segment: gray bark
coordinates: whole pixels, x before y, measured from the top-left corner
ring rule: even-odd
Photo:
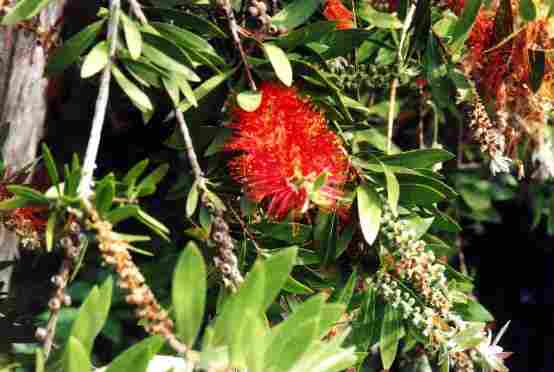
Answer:
[[[31,31],[19,30],[14,26],[0,27],[0,135],[6,138],[2,146],[2,157],[5,165],[14,171],[19,169],[33,160],[36,156],[38,144],[44,133],[44,126],[47,108],[47,102],[46,91],[48,80],[43,76],[47,58],[47,51],[37,43],[37,35]],[[38,15],[38,26],[44,30],[52,30],[61,16],[65,0],[57,0],[51,4]],[[0,225],[0,261],[16,259],[18,255],[18,243],[15,234],[6,230]],[[5,283],[4,290],[8,289],[12,269],[8,268],[0,272],[0,280]]]

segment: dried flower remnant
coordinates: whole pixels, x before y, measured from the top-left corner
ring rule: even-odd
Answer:
[[[2,215],[1,219],[4,226],[9,230],[13,231],[19,237],[20,241],[21,247],[28,249],[37,249],[42,247],[48,218],[46,206],[28,206],[5,211]],[[0,185],[0,200],[5,200],[10,198],[14,195],[8,191],[5,185]]]
[[[354,27],[353,18],[353,14],[349,9],[345,7],[341,0],[326,0],[325,5],[323,13],[326,18],[331,21],[335,21],[338,29],[350,29]]]
[[[505,154],[506,140],[503,125],[499,126],[495,126],[489,117],[481,100],[476,96],[474,99],[474,105],[471,117],[470,127],[473,131],[474,138],[479,142],[481,148],[481,152],[488,154],[491,160],[490,165],[490,169],[492,174],[509,172],[512,161]],[[499,120],[502,124],[505,121]]]
[[[261,85],[262,101],[260,106],[255,112],[248,112],[236,107],[233,113],[234,118],[231,126],[235,131],[226,149],[238,151],[239,155],[229,162],[232,176],[244,186],[249,197],[258,202],[268,201],[268,215],[281,220],[291,212],[297,217],[306,211],[312,202],[320,207],[333,209],[339,208],[338,201],[343,194],[342,187],[347,180],[350,166],[346,154],[337,135],[328,128],[323,114],[315,110],[307,99],[300,97],[296,88],[290,88],[275,82],[266,82]]]

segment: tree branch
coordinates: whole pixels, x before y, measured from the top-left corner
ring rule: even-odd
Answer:
[[[256,91],[257,89],[256,85],[253,78],[251,71],[250,66],[246,58],[246,55],[240,39],[239,33],[239,29],[230,0],[222,0],[217,2],[223,10],[228,21],[228,25],[232,36],[233,41],[236,47],[239,51],[245,70],[248,82],[251,90]]]
[[[108,26],[109,54],[110,57],[102,73],[98,96],[96,101],[94,117],[93,118],[91,131],[83,165],[82,176],[79,186],[79,194],[81,198],[89,198],[92,192],[92,181],[94,170],[96,167],[96,161],[104,122],[106,114],[111,76],[111,72],[112,60],[115,54],[117,43],[117,39],[119,20],[120,0],[110,0],[110,17]]]

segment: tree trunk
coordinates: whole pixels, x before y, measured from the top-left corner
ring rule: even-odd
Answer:
[[[36,157],[38,144],[44,133],[44,126],[47,109],[47,88],[48,80],[43,76],[46,63],[48,50],[40,44],[40,37],[36,32],[20,29],[14,26],[0,27],[0,137],[5,138],[2,148],[2,156],[4,165],[12,171],[18,170]],[[49,33],[56,33],[56,26],[60,19],[65,2],[65,0],[57,0],[51,4],[38,15],[36,20],[37,26]],[[18,242],[14,233],[7,231],[0,225],[0,261],[13,260],[18,256]],[[4,290],[8,290],[11,273],[11,268],[0,271],[0,282],[4,282]]]

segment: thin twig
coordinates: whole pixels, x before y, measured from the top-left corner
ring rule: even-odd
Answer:
[[[205,181],[204,174],[201,168],[196,154],[193,146],[192,139],[182,112],[178,109],[175,110],[175,115],[180,127],[185,143],[185,147],[187,154],[188,159],[190,163],[194,177],[200,189],[203,190],[205,187]]]
[[[99,92],[97,97],[91,131],[83,165],[82,176],[79,186],[79,194],[81,198],[89,198],[92,192],[92,181],[94,170],[96,167],[96,160],[100,143],[101,135],[106,114],[111,76],[112,60],[115,54],[117,42],[117,37],[119,21],[120,0],[111,0],[110,5],[110,17],[108,27],[109,53],[110,58],[103,70],[100,82]]]
[[[140,3],[136,0],[128,0],[130,7],[130,8],[132,12],[141,23],[143,25],[147,25],[148,23],[147,19],[143,11],[142,12],[142,7]]]
[[[251,90],[256,91],[257,89],[256,85],[253,78],[250,67],[245,54],[239,34],[239,29],[230,0],[223,0],[219,2],[219,3],[224,12],[226,17],[228,21],[228,24],[235,47],[239,50],[240,56],[244,66],[248,82]]]
[[[398,84],[398,78],[394,78],[391,84],[390,94],[389,107],[388,119],[387,138],[387,154],[391,154],[392,148],[392,144],[393,128],[395,111],[396,95],[397,88]]]

